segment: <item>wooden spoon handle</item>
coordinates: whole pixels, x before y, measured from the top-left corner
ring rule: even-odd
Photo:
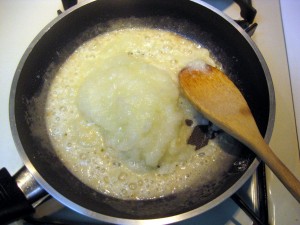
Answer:
[[[199,69],[190,68],[183,69],[179,75],[179,82],[185,95],[205,117],[229,134],[246,145],[262,159],[297,200],[300,204],[300,183],[297,179],[272,151],[270,147],[265,142],[261,135],[248,105],[242,94],[232,81],[222,72],[216,68],[206,65],[205,65]]]
[[[299,203],[300,203],[300,182],[273,152],[271,148],[265,143],[263,139],[259,142],[255,142],[255,146],[247,146],[249,147],[255,151],[255,152],[265,163],[272,171],[283,184]]]

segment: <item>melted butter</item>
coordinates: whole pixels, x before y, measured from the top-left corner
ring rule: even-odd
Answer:
[[[188,187],[196,186],[200,183],[208,183],[215,177],[227,170],[232,163],[233,157],[221,149],[232,147],[226,136],[222,135],[202,149],[200,154],[185,143],[193,127],[185,126],[185,119],[193,120],[195,125],[202,118],[186,100],[180,96],[177,78],[179,71],[191,61],[201,60],[213,66],[215,62],[210,58],[208,50],[182,37],[170,32],[151,29],[125,29],[107,33],[97,37],[85,43],[76,50],[62,66],[51,83],[49,89],[43,90],[41,96],[47,95],[45,110],[45,119],[49,137],[55,150],[60,158],[71,172],[86,184],[102,193],[123,199],[152,199],[182,191]],[[38,136],[39,125],[35,123],[32,127],[33,134]],[[39,103],[39,97],[35,101],[35,107],[39,112],[44,105]]]

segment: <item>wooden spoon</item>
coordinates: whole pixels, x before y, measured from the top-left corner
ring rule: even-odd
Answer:
[[[185,95],[207,119],[244,144],[252,150],[260,159],[264,161],[267,165],[285,186],[296,199],[300,203],[300,183],[297,179],[273,152],[269,146],[265,142],[258,129],[255,121],[248,105],[242,94],[229,78],[219,70],[204,63],[201,67],[193,66],[183,69],[179,74],[179,81],[182,90]]]

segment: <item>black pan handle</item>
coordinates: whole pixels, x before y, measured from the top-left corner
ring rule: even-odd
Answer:
[[[254,19],[256,15],[257,11],[252,5],[252,1],[250,0],[234,0],[234,2],[238,4],[240,8],[241,11],[240,14],[243,19],[244,20],[234,20],[250,35],[248,36],[252,36],[254,33],[257,27],[257,23],[253,23]]]
[[[240,14],[242,18],[250,24],[253,23],[255,17],[257,12],[255,8],[253,8],[251,0],[234,0],[239,6],[241,10],[241,12]]]
[[[34,209],[30,202],[28,201],[23,193],[18,186],[15,180],[4,167],[0,171],[0,224],[7,224],[11,222],[19,219],[27,215],[34,213]]]
[[[66,10],[73,6],[77,4],[78,1],[76,0],[62,0],[62,2],[64,10]]]
[[[42,202],[40,201],[47,195],[46,191],[42,188],[25,166],[24,166],[12,177],[4,167],[0,171],[0,224],[7,224],[11,222],[30,215],[35,212],[34,206],[35,207]]]
[[[66,10],[77,4],[79,2],[76,0],[61,0],[63,5],[64,10]],[[57,14],[59,15],[63,12],[61,10],[57,10]]]

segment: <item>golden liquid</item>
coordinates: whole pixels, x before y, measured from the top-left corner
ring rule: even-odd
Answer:
[[[53,146],[59,157],[71,172],[87,185],[102,193],[123,199],[152,199],[179,192],[200,182],[204,184],[225,171],[231,166],[234,157],[221,149],[233,147],[231,140],[225,135],[220,135],[199,151],[195,151],[193,146],[186,144],[187,139],[192,132],[193,126],[189,127],[185,123],[185,119],[191,119],[195,126],[202,118],[187,101],[180,94],[177,78],[179,71],[192,61],[201,60],[213,66],[215,62],[210,56],[208,50],[176,34],[166,31],[151,29],[124,29],[107,33],[98,36],[79,47],[60,68],[50,86],[49,90],[42,92],[41,96],[47,94],[45,117],[48,133]],[[39,135],[37,124],[32,126],[32,131],[35,135]],[[39,108],[39,98],[35,98],[36,108]]]

